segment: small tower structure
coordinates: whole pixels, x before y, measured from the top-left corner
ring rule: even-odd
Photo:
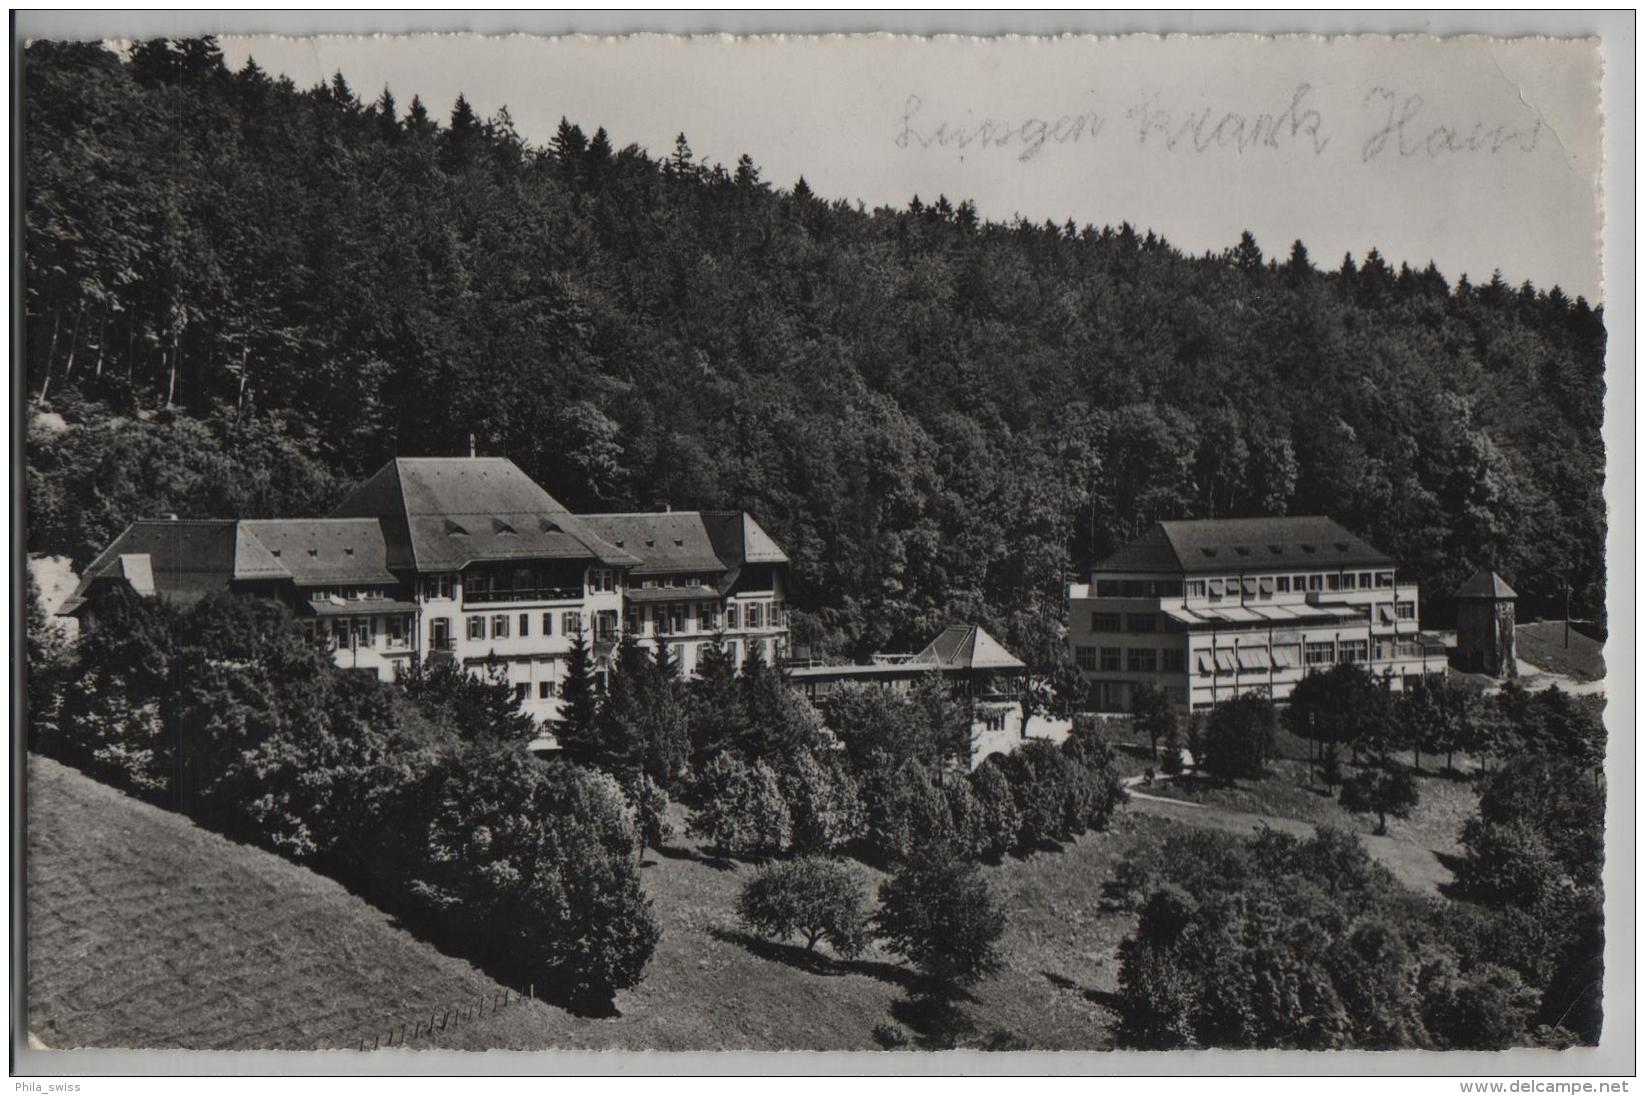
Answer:
[[[1515,618],[1517,593],[1495,572],[1482,569],[1467,580],[1456,592],[1458,634],[1457,647],[1459,668],[1467,672],[1482,673],[1497,678],[1517,678],[1517,663],[1515,641]]]

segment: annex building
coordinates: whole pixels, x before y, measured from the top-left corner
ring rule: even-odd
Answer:
[[[702,644],[722,640],[740,664],[754,649],[771,665],[783,655],[787,637],[784,591],[788,558],[750,515],[739,511],[574,515],[506,458],[396,458],[351,492],[327,518],[257,520],[141,520],[130,525],[90,566],[60,612],[95,628],[90,594],[102,583],[125,582],[138,592],[186,604],[219,590],[280,598],[332,649],[337,664],[392,680],[423,659],[450,660],[508,682],[526,710],[543,721],[557,717],[566,659],[579,630],[590,644],[597,682],[610,672],[614,648],[625,627],[648,649],[667,642],[686,673],[696,668]]]
[[[1192,712],[1251,691],[1283,701],[1305,674],[1341,663],[1359,663],[1398,690],[1425,674],[1443,673],[1448,659],[1443,643],[1421,635],[1418,585],[1399,580],[1396,561],[1324,516],[1162,522],[1093,566],[1088,582],[1070,585],[1069,639],[1077,667],[1091,688],[1091,703],[1101,711],[1130,711],[1135,687],[1146,682],[1163,688],[1176,704]]]

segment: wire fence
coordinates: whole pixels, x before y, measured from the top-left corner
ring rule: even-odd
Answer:
[[[395,1027],[392,1023],[386,1031],[376,1031],[359,1039],[357,1049],[363,1051],[406,1046],[412,1041],[432,1039],[444,1033],[454,1024],[474,1023],[496,1014],[507,1008],[535,1000],[535,986],[532,982],[524,993],[506,988],[451,1007],[431,1011],[426,1020],[420,1015]]]

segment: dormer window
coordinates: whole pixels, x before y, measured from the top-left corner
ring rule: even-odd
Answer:
[[[1202,547],[1201,550],[1204,555],[1209,558],[1215,558],[1217,554],[1217,549],[1213,547]]]
[[[645,545],[647,548],[651,548],[655,547],[655,543],[654,539],[649,538],[645,540]]]
[[[344,555],[352,557],[354,554],[354,549],[351,547],[344,547]]]
[[[282,554],[282,549],[272,549],[271,554],[276,558],[280,558]]]
[[[467,536],[468,532],[465,528],[456,522],[448,518],[444,522],[445,531],[448,535],[457,536]]]
[[[1283,549],[1280,545],[1270,544],[1267,546],[1272,555],[1283,555]]]
[[[307,549],[307,553],[310,558],[317,557],[318,552],[316,548],[311,547]]]
[[[683,547],[683,539],[676,538],[673,543],[677,547]]]
[[[492,518],[492,525],[494,533],[501,535],[517,535],[517,531],[507,522],[499,518]]]
[[[1235,552],[1242,557],[1248,557],[1250,554],[1250,549],[1246,547],[1236,547]]]
[[[539,520],[540,531],[551,533],[558,533],[562,532],[559,526],[551,519],[545,517]]]

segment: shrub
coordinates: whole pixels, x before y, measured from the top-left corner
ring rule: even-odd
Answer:
[[[1205,732],[1203,769],[1226,782],[1242,777],[1260,777],[1265,771],[1267,759],[1273,747],[1276,728],[1275,708],[1266,697],[1248,694],[1215,705],[1211,710]]]
[[[700,804],[688,824],[688,833],[703,840],[709,848],[722,857],[768,855],[783,852],[792,841],[792,819],[775,772],[763,762],[748,763],[730,752],[715,755],[699,773],[694,790]]]
[[[924,766],[913,760],[896,763],[887,755],[875,754],[871,768],[863,774],[861,790],[865,819],[865,842],[874,855],[887,862],[905,860],[921,853],[950,849],[954,840],[953,820],[946,794],[931,779]]]
[[[1388,815],[1406,818],[1419,801],[1418,789],[1413,778],[1405,772],[1383,767],[1366,768],[1344,783],[1339,801],[1345,809],[1361,813],[1375,813],[1378,817],[1377,834],[1386,834]]]
[[[976,867],[959,861],[920,859],[881,885],[877,928],[890,950],[915,964],[938,984],[959,985],[974,983],[1000,967],[999,942],[1006,926],[1006,915]]]
[[[977,858],[988,843],[982,804],[977,797],[970,780],[956,773],[942,787],[951,823],[951,847],[954,855],[969,860]]]
[[[766,866],[745,885],[738,902],[739,918],[751,930],[780,941],[797,934],[806,940],[807,951],[814,950],[817,943],[826,940],[836,953],[848,958],[861,954],[870,939],[866,884],[860,872],[842,862],[822,857],[803,857]]]
[[[451,755],[441,772],[427,840],[426,871],[420,891],[451,931],[472,933],[479,926],[488,955],[522,979],[553,986],[573,1003],[607,1004],[615,990],[636,985],[660,935],[650,902],[641,890],[635,856],[638,837],[628,817],[620,787],[612,777],[569,764],[546,765],[516,751],[472,749]]]
[[[1008,755],[1006,771],[1010,777],[1021,818],[1019,841],[1024,848],[1044,847],[1068,837],[1072,831],[1071,806],[1076,806],[1073,768],[1062,751],[1047,740],[1030,740]]]
[[[632,815],[638,839],[637,856],[643,860],[645,847],[660,849],[673,832],[672,824],[667,817],[668,796],[650,775],[642,772],[630,772],[622,784],[625,798]]]
[[[1077,833],[1087,829],[1105,830],[1113,812],[1128,797],[1119,777],[1112,749],[1106,740],[1093,729],[1078,729],[1063,744],[1063,751],[1072,764],[1072,782],[1070,827]]]
[[[839,849],[861,834],[863,827],[863,810],[855,781],[838,758],[830,756],[820,762],[811,752],[801,752],[779,780],[792,820],[794,850],[803,853],[822,853]]]
[[[999,755],[990,755],[974,770],[970,778],[979,813],[981,841],[977,855],[997,860],[1017,845],[1021,828],[1021,816],[1010,779],[1004,769]]]

